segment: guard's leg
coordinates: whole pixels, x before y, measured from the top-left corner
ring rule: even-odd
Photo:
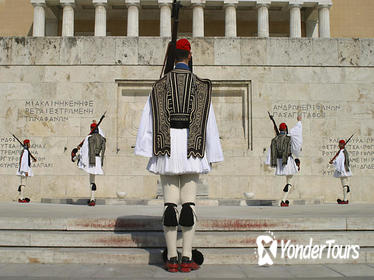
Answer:
[[[348,177],[341,177],[340,180],[341,180],[341,184],[343,189],[343,201],[339,199],[338,198],[338,203],[341,204],[348,204],[348,200],[347,198],[348,194],[350,191],[350,189],[348,183]]]
[[[88,203],[89,206],[95,206],[96,202],[95,204],[95,193],[97,189],[96,187],[95,180],[95,174],[89,174],[89,178],[91,191],[91,197]]]
[[[30,202],[30,199],[24,197],[23,191],[27,184],[27,176],[20,176],[20,184],[18,188],[19,196],[18,202],[21,203],[26,203]]]
[[[284,194],[281,204],[281,206],[287,206],[289,205],[289,201],[287,199],[292,187],[291,181],[292,182],[293,175],[287,175],[286,178],[286,184],[283,190]]]
[[[179,224],[181,225],[182,232],[183,238],[183,247],[181,267],[181,272],[188,272],[199,267],[192,260],[192,245],[195,232],[196,225],[196,221],[195,206],[197,185],[199,180],[199,174],[188,174],[184,175],[181,175],[181,199],[182,207]]]
[[[164,234],[166,242],[167,248],[167,261],[166,265],[169,272],[178,272],[178,264],[177,241],[177,229],[178,223],[177,210],[176,208],[180,198],[179,181],[179,176],[172,176],[160,175],[161,184],[163,189],[164,197],[164,206],[163,224]]]
[[[21,202],[24,200],[23,190],[24,188],[24,176],[20,176],[20,184],[18,188],[19,197],[18,201]]]

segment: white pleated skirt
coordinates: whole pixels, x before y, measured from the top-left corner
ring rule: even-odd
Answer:
[[[21,176],[27,177],[26,176],[26,172],[22,171],[17,171],[16,175]],[[28,172],[28,177],[30,177],[34,175],[31,169],[31,167]]]
[[[275,175],[281,176],[294,175],[298,173],[298,168],[296,164],[294,159],[292,157],[288,157],[287,163],[284,167],[282,164],[282,159],[277,159],[277,165]]]
[[[205,174],[210,171],[210,166],[207,159],[206,155],[202,158],[196,158],[192,156],[189,158],[187,158],[187,149],[188,129],[176,129],[170,128],[170,146],[170,157],[166,155],[164,156],[155,156],[151,157],[149,161],[147,166],[147,170],[155,174],[166,175],[171,175],[190,174],[194,173]]]
[[[101,158],[100,156],[96,156],[96,162],[95,166],[93,166],[85,165],[80,162],[79,167],[85,171],[86,172],[90,174],[100,175],[104,174],[101,164]]]
[[[345,170],[342,172],[341,172],[337,170],[336,169],[333,176],[336,178],[346,177],[350,177],[352,176],[352,172],[350,171],[345,171]]]

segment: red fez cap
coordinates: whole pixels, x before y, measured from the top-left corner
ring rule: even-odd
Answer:
[[[90,126],[91,129],[95,129],[97,126],[97,124],[96,123],[92,123]]]
[[[26,139],[23,141],[24,145],[25,145],[31,142],[30,141],[29,139]]]
[[[176,49],[185,50],[189,52],[190,52],[191,48],[190,42],[186,39],[179,39],[176,43]]]
[[[339,144],[341,144],[345,145],[346,144],[345,140],[341,140],[340,139]]]
[[[287,131],[287,127],[286,123],[281,123],[279,126],[279,130],[285,131],[286,129]]]

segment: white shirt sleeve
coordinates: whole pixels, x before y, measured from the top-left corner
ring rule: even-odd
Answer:
[[[99,125],[98,131],[99,129],[99,134],[103,137],[105,138],[105,133],[104,132],[100,127]]]
[[[344,151],[345,150],[341,149],[338,155],[333,162],[333,164],[335,168],[338,172],[343,173],[345,172],[345,168],[344,164],[345,160]]]
[[[264,164],[267,165],[271,165],[271,145],[268,150]]]
[[[86,137],[81,148],[79,152],[80,156],[80,160],[78,165],[80,168],[84,168],[88,167],[89,159],[89,155],[88,138],[91,136],[86,136]]]
[[[28,150],[24,149],[21,160],[20,164],[20,168],[19,171],[22,172],[29,172],[30,166],[29,168],[28,161],[28,154],[29,154]]]
[[[294,156],[299,157],[300,153],[302,149],[302,144],[303,140],[302,135],[302,125],[301,121],[298,121],[296,125],[290,130],[289,134],[291,137],[291,152]]]
[[[212,104],[211,104],[207,123],[206,142],[206,154],[208,162],[212,163],[215,162],[220,162],[224,160],[223,152],[222,149],[219,137],[219,133],[213,108]]]
[[[148,99],[143,111],[140,123],[136,140],[135,153],[137,155],[147,157],[152,157],[153,155],[153,120],[150,97],[148,97]]]

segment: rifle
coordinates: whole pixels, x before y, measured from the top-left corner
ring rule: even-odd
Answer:
[[[91,129],[90,133],[87,135],[91,135],[94,131],[94,130],[98,128],[102,121],[105,117],[106,111],[105,111],[103,115],[101,117],[99,121],[94,129]],[[82,142],[78,145],[78,147],[82,147],[84,140],[83,138]]]
[[[191,57],[188,65],[191,72],[193,72],[193,66],[192,57]]]
[[[37,161],[37,159],[32,155],[27,146],[28,145],[24,145],[14,134],[11,135],[19,142],[21,146],[27,150],[31,158],[35,161]]]
[[[79,145],[78,144],[77,148],[74,148],[71,153],[71,159],[73,163],[75,160],[76,155],[78,152],[78,148],[81,148],[83,145],[85,139],[83,139]],[[96,129],[91,129],[90,133],[87,135],[91,135],[99,126],[105,117],[105,115],[107,111],[105,111],[103,115],[101,117],[95,128]]]
[[[356,133],[356,132],[352,134],[345,142],[346,142],[344,146],[348,144],[348,143]],[[334,157],[330,160],[330,164],[332,164],[332,163],[336,158],[339,154],[340,152],[340,150],[339,150]]]
[[[280,133],[278,128],[275,122],[273,115],[272,116],[268,110],[269,119],[270,118],[273,123],[274,127],[274,128],[276,135],[279,135]]]
[[[164,61],[162,69],[160,76],[160,78],[164,75],[171,71],[174,67],[176,47],[177,36],[178,32],[179,14],[179,10],[182,6],[179,1],[175,0],[174,0],[172,6],[172,15],[171,15],[173,23],[172,24],[172,36],[171,40],[168,45],[166,54],[165,55]],[[192,60],[191,62],[191,68],[192,66]]]

